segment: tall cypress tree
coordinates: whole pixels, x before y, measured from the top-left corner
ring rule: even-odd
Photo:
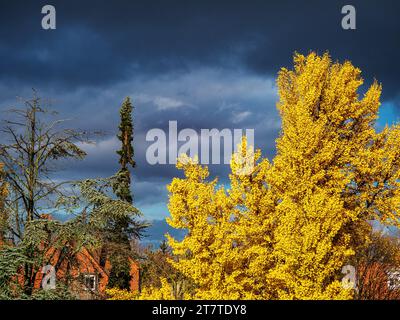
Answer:
[[[116,196],[120,199],[127,202],[132,203],[133,199],[130,188],[131,184],[131,180],[129,166],[133,168],[135,167],[133,143],[133,130],[132,115],[133,107],[129,97],[127,97],[122,104],[120,111],[120,121],[118,138],[121,142],[121,149],[116,152],[119,156],[120,169],[116,176],[116,180],[113,186],[113,190]],[[112,226],[111,246],[113,249],[110,253],[110,259],[112,266],[108,283],[109,287],[118,287],[122,289],[128,289],[130,278],[130,266],[129,262],[130,250],[130,245],[129,241],[132,233],[137,235],[138,230],[135,230],[136,225],[132,225],[133,221],[126,217],[113,221]]]
[[[133,202],[132,195],[130,189],[131,180],[130,177],[130,172],[127,165],[130,165],[133,169],[135,166],[134,156],[133,141],[133,132],[132,113],[133,107],[129,97],[124,100],[120,110],[120,115],[121,121],[119,127],[119,131],[118,138],[121,142],[121,149],[116,152],[120,157],[119,162],[121,166],[120,170],[117,174],[118,179],[114,187],[114,191],[117,196],[122,200],[131,203]]]

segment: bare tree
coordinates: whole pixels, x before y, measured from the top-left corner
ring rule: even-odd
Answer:
[[[47,202],[52,202],[62,194],[62,188],[66,181],[61,182],[52,180],[52,174],[56,168],[56,163],[62,159],[83,159],[87,154],[79,147],[79,143],[90,142],[87,132],[63,128],[65,120],[53,119],[57,113],[47,110],[42,106],[46,103],[34,93],[33,99],[23,101],[24,108],[16,108],[9,111],[12,116],[10,120],[4,120],[1,130],[2,134],[2,140],[0,144],[0,160],[4,165],[5,176],[9,184],[10,193],[7,205],[8,221],[6,231],[14,244],[23,241],[30,224],[36,220],[40,219],[45,210],[42,205]],[[25,294],[31,294],[34,280],[34,271],[31,263],[24,264]],[[35,252],[34,246],[29,245],[25,248],[28,259],[33,257]]]
[[[9,111],[13,116],[11,120],[5,120],[1,130],[4,140],[0,144],[0,162],[4,163],[4,169],[6,173],[6,177],[10,185],[10,190],[13,195],[12,201],[9,203],[15,214],[10,230],[13,236],[20,239],[25,223],[41,216],[39,204],[49,200],[51,196],[59,194],[66,181],[60,182],[53,181],[51,174],[55,169],[55,161],[62,159],[83,159],[87,154],[78,146],[77,142],[90,142],[87,132],[63,128],[58,129],[66,120],[54,120],[50,119],[57,113],[44,109],[41,105],[43,101],[35,94],[32,99],[24,101],[25,109],[13,109]]]
[[[365,247],[365,249],[358,252],[354,258],[357,272],[357,282],[356,299],[365,300],[400,300],[400,240],[396,237],[385,235],[377,231],[373,231],[371,238],[371,243]]]

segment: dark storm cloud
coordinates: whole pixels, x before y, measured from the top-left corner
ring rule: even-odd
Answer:
[[[163,130],[169,139],[169,121],[177,121],[178,131],[189,128],[193,129],[199,136],[202,129],[254,129],[256,146],[262,148],[268,156],[272,156],[275,138],[279,127],[279,118],[275,109],[276,91],[271,79],[230,70],[216,70],[207,68],[202,70],[197,69],[184,75],[179,74],[155,79],[149,77],[114,86],[106,91],[93,89],[59,97],[59,103],[63,103],[64,115],[73,117],[74,126],[95,130],[103,129],[107,134],[95,145],[84,146],[89,156],[84,161],[68,165],[68,170],[84,172],[94,177],[114,173],[118,168],[117,156],[115,152],[119,148],[119,143],[115,136],[118,124],[118,108],[124,95],[130,95],[134,102],[135,135],[134,144],[137,166],[135,170],[140,178],[153,178],[157,177],[170,178],[176,175],[177,171],[174,165],[150,165],[146,159],[146,151],[153,141],[146,141],[146,135],[149,130],[156,128]],[[216,173],[226,172],[228,165],[214,167]],[[97,98],[87,99],[81,106],[79,99],[92,95]],[[67,110],[67,106],[78,106],[72,112]],[[79,113],[79,118],[73,115]]]
[[[0,15],[2,22],[0,56],[2,77],[17,80],[22,78],[39,84],[49,83],[70,86],[107,84],[121,80],[133,73],[159,73],[171,70],[185,70],[194,63],[203,64],[219,64],[223,59],[227,59],[238,44],[237,39],[243,37],[246,30],[241,28],[240,12],[228,13],[228,17],[223,17],[225,5],[219,4],[211,12],[209,5],[170,1],[145,2],[121,1],[114,2],[106,1],[52,1],[57,10],[57,31],[43,31],[40,26],[41,16],[40,11],[43,1],[16,1],[3,6]]]
[[[194,65],[216,65],[237,63],[238,59],[257,43],[260,35],[267,34],[271,27],[279,24],[276,5],[269,5],[262,1],[257,1],[249,4],[223,1],[217,3],[173,1],[136,2],[132,1],[52,1],[57,10],[57,30],[44,32],[40,27],[41,14],[40,9],[45,2],[35,1],[26,2],[16,1],[3,6],[0,15],[3,25],[8,26],[0,31],[2,42],[0,48],[1,76],[9,80],[25,79],[40,85],[50,82],[53,85],[76,86],[85,85],[90,86],[105,85],[119,81],[136,73],[158,74],[167,72],[171,70],[184,72]]]
[[[161,74],[171,70],[184,72],[195,65],[227,65],[240,63],[254,72],[275,75],[281,65],[291,65],[291,56],[295,50],[306,53],[310,50],[329,51],[335,59],[349,59],[362,68],[369,79],[375,77],[384,83],[385,97],[392,98],[399,92],[396,82],[400,67],[397,57],[400,47],[399,36],[400,22],[397,16],[400,9],[400,3],[396,1],[351,1],[357,11],[357,31],[346,31],[341,28],[341,7],[348,2],[340,1],[275,1],[112,1],[51,1],[57,10],[57,31],[43,31],[40,26],[41,16],[40,9],[47,1],[18,1],[1,3],[0,18],[2,22],[0,52],[0,75],[3,79],[31,81],[31,85],[90,86],[106,85],[129,78],[134,74]]]
[[[400,2],[396,1],[319,1],[318,3],[310,2],[306,5],[294,4],[286,7],[286,11],[281,7],[280,21],[270,28],[264,33],[260,32],[260,38],[255,47],[246,56],[246,63],[254,72],[275,74],[281,66],[290,67],[291,63],[292,52],[308,53],[311,49],[321,53],[328,51],[335,60],[350,60],[363,71],[363,76],[369,85],[374,78],[383,84],[383,99],[393,99],[399,96],[398,75],[400,71],[400,63],[398,59],[398,55],[400,48],[400,21],[397,16],[400,11]],[[357,15],[357,29],[352,31],[344,30],[340,27],[340,22],[343,16],[340,12],[341,7],[346,4],[351,4],[355,6]]]

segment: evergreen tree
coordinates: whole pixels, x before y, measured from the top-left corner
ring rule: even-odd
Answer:
[[[132,113],[133,107],[129,97],[127,97],[123,103],[120,110],[120,115],[121,121],[119,127],[119,133],[117,137],[121,142],[121,149],[116,152],[120,157],[119,162],[121,167],[117,175],[118,180],[114,187],[114,191],[117,196],[122,200],[131,203],[133,202],[132,195],[130,189],[131,182],[130,173],[128,168],[129,164],[133,169],[135,166],[134,156],[133,141],[133,132]]]
[[[164,239],[161,243],[159,247],[160,252],[164,254],[170,253],[170,249],[168,245],[168,243],[166,239]]]
[[[134,223],[129,216],[124,216],[112,222],[110,237],[111,237],[109,247],[110,251],[110,261],[112,265],[112,269],[110,273],[109,283],[109,287],[117,287],[123,289],[129,289],[129,282],[131,278],[130,273],[130,265],[129,261],[130,253],[130,240],[132,235],[139,236],[142,227]],[[115,194],[119,199],[132,205],[133,199],[130,188],[131,184],[131,180],[129,166],[135,167],[135,162],[133,158],[134,153],[133,144],[133,132],[132,113],[133,107],[129,97],[127,97],[122,104],[120,111],[120,121],[118,138],[121,142],[121,149],[116,152],[119,156],[120,169],[116,175],[116,180],[113,186],[113,190]]]

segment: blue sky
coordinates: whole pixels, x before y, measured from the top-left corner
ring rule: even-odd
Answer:
[[[399,122],[400,117],[397,107],[396,109],[396,104],[392,102],[383,102],[380,108],[378,122],[377,124],[378,128],[382,128],[386,125],[392,125]]]
[[[177,120],[179,129],[192,128],[198,132],[202,129],[250,128],[255,130],[255,143],[269,159],[274,156],[275,140],[279,132],[280,120],[275,107],[277,96],[275,85],[276,75],[281,66],[291,67],[293,51],[308,53],[311,49],[321,53],[329,51],[333,58],[341,61],[348,59],[361,68],[367,86],[376,78],[383,86],[382,106],[377,128],[398,121],[400,112],[398,77],[400,73],[399,50],[400,21],[397,16],[400,11],[400,3],[393,1],[352,1],[357,13],[357,30],[345,30],[341,29],[341,9],[345,1],[221,1],[28,1],[1,1],[0,9],[0,111],[15,105],[17,96],[31,97],[33,87],[44,97],[53,99],[52,107],[64,117],[72,118],[71,125],[76,128],[106,131],[96,146],[87,146],[88,157],[82,162],[61,164],[56,179],[77,179],[110,176],[118,170],[117,154],[118,142],[115,136],[119,119],[118,109],[125,96],[130,96],[134,104],[135,134],[134,142],[137,167],[133,173],[135,203],[148,220],[162,219],[168,215],[166,186],[173,177],[181,174],[171,165],[150,166],[145,159],[145,151],[149,144],[145,139],[147,131],[153,128],[167,129],[168,121]],[[57,14],[57,30],[43,30],[41,26],[41,7],[46,4],[54,4]],[[228,165],[211,166],[212,175],[218,175],[223,183],[227,180]]]

